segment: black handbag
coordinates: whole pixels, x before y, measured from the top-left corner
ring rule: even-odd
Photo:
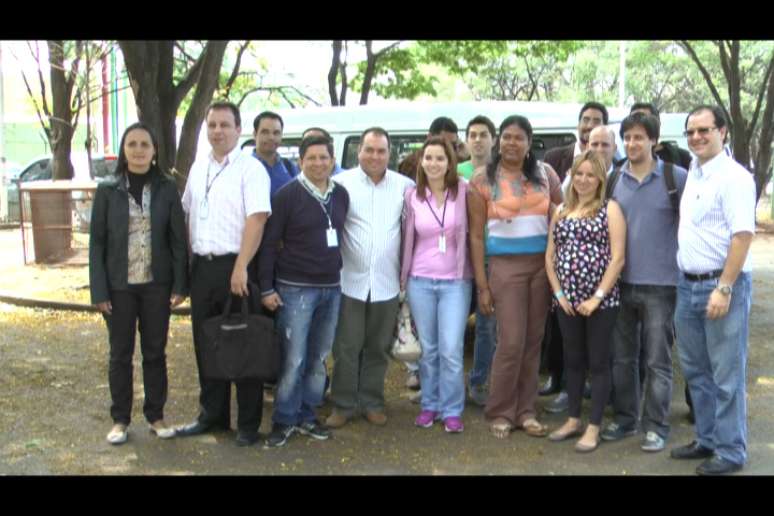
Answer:
[[[258,314],[248,314],[247,297],[242,297],[241,309],[239,313],[231,314],[232,297],[229,293],[222,315],[213,317],[204,321],[203,326],[205,341],[202,350],[202,374],[206,378],[233,381],[256,379],[266,382],[273,382],[278,379],[281,366],[281,357],[280,342],[272,319]]]

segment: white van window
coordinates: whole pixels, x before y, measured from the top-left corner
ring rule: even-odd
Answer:
[[[392,170],[397,170],[399,163],[409,155],[422,146],[427,136],[423,133],[422,134],[400,135],[390,135],[391,147],[388,168]],[[351,136],[346,138],[344,146],[343,161],[340,165],[345,169],[354,168],[358,163],[358,148],[360,141],[360,136]]]

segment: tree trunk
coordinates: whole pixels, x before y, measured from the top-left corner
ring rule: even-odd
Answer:
[[[372,51],[372,40],[366,40],[367,61],[366,68],[364,75],[361,91],[360,105],[366,105],[367,103],[374,76],[376,65],[377,56]]]
[[[193,161],[190,152],[194,153],[203,116],[198,110],[205,109],[212,98],[214,87],[206,86],[202,89],[190,122],[182,128],[180,139],[187,146],[185,152],[177,153],[176,117],[181,103],[193,86],[203,80],[207,82],[214,81],[216,87],[227,41],[209,43],[197,60],[178,84],[174,84],[174,41],[119,41],[137,106],[139,119],[154,130],[159,141],[158,164],[162,170],[167,171],[176,166],[177,157],[184,158],[185,174]],[[185,175],[179,184],[185,185]],[[191,130],[194,134],[192,138],[189,134]],[[206,72],[201,72],[207,66]]]
[[[132,90],[134,94],[139,120],[150,127],[158,141],[157,153],[159,167],[166,171],[174,165],[176,142],[175,121],[177,106],[169,106],[174,97],[172,79],[174,41],[132,41],[119,41]]]
[[[328,75],[328,84],[329,94],[332,106],[338,106],[339,102],[336,85],[336,81],[341,63],[342,40],[334,40],[332,44],[333,56]]]
[[[218,85],[219,79],[219,74],[228,41],[210,41],[202,53],[202,65],[193,100],[191,106],[186,114],[181,131],[180,144],[177,154],[176,167],[178,174],[176,178],[180,191],[184,189],[189,170],[195,159],[200,129],[208,106]]]
[[[60,40],[47,41],[51,63],[50,69],[52,98],[52,116],[50,120],[51,128],[50,143],[52,151],[52,179],[72,179],[74,174],[73,168],[70,157],[73,133],[71,122],[72,118],[71,104],[72,80],[68,81],[64,68],[64,41]]]

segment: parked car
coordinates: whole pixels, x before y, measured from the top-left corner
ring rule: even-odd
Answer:
[[[20,221],[19,200],[19,183],[46,180],[52,180],[51,154],[34,159],[22,169],[16,178],[11,178],[7,186],[8,202],[8,221]],[[80,182],[87,181],[93,181],[98,183],[111,178],[114,174],[117,163],[116,155],[102,155],[92,154],[91,168],[88,167],[88,155],[84,152],[77,152],[70,155],[74,170],[74,179]],[[82,224],[88,225],[91,211],[91,200],[82,192],[73,192],[75,212]]]

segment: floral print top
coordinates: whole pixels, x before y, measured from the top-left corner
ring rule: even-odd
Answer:
[[[577,308],[581,303],[594,295],[611,260],[611,250],[607,214],[607,200],[595,216],[586,218],[564,218],[557,221],[553,234],[555,249],[555,268],[562,290],[573,308]],[[603,309],[618,306],[620,302],[619,286],[617,281],[615,285],[606,295],[598,309]],[[559,303],[554,300],[554,307]]]
[[[129,204],[128,258],[128,284],[140,284],[152,282],[153,278],[151,267],[151,226],[150,207],[151,193],[150,184],[146,183],[143,188],[142,197],[142,206],[138,205],[133,196],[128,194]]]

